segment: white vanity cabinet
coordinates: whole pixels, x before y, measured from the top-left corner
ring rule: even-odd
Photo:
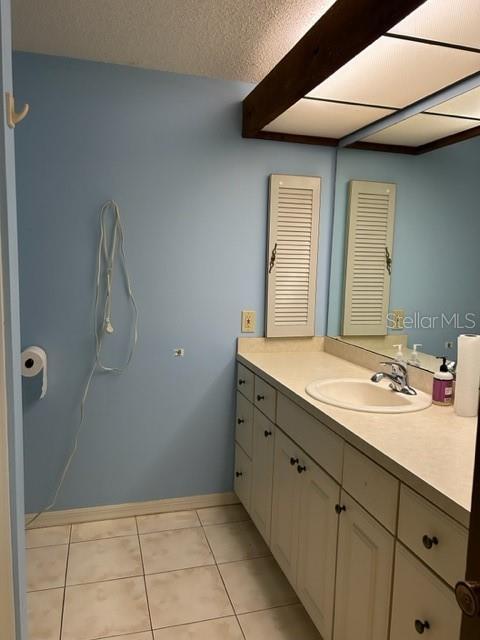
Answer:
[[[256,526],[269,545],[270,535],[272,500],[273,466],[275,433],[275,426],[265,413],[275,418],[276,390],[255,375],[240,363],[237,372],[237,385],[235,423],[235,470],[234,487],[236,494],[247,510]],[[255,389],[257,389],[260,400],[256,402]],[[256,403],[260,406],[266,413],[257,408]]]
[[[246,454],[240,446],[236,443],[235,448],[235,466],[234,489],[236,494],[248,512],[250,511],[251,487],[251,460]]]
[[[415,640],[421,633],[430,640],[458,640],[460,634],[461,612],[455,600],[454,592],[450,589],[408,551],[401,543],[397,543],[393,600],[392,620],[390,640]]]
[[[299,508],[297,574],[297,594],[323,637],[331,639],[332,633],[338,525],[339,520],[336,508],[339,503],[340,487],[338,483],[310,459],[306,458],[304,465],[306,469],[302,475]]]
[[[271,545],[272,553],[296,590],[299,597],[324,638],[330,638],[332,633],[338,517],[335,507],[339,502],[340,488],[338,484],[281,431],[277,428],[275,445]]]
[[[467,533],[465,528],[337,434],[281,392],[242,365],[237,382],[237,389],[235,490],[320,633],[323,640],[412,640],[422,633],[433,640],[458,640],[460,633],[460,610],[456,604],[453,589],[455,582],[464,577]],[[238,425],[238,417],[249,419]]]
[[[298,546],[298,527],[300,488],[302,479],[297,470],[297,466],[300,462],[301,450],[278,428],[275,435],[275,447],[273,481],[272,521],[271,532],[271,550],[278,563],[293,586],[296,586],[296,573]]]
[[[390,604],[394,553],[394,536],[371,516],[352,498],[342,490],[340,507],[341,511],[338,542],[338,552],[335,605],[334,640],[385,640],[388,636]]]
[[[237,363],[237,375],[236,384],[237,390],[241,392],[246,399],[253,403],[254,393],[254,374],[250,370],[240,363]]]
[[[252,456],[253,436],[253,406],[241,393],[237,392],[235,426],[235,440],[242,448],[246,454],[250,457]]]
[[[250,504],[250,514],[254,523],[268,544],[270,544],[270,537],[272,502],[273,475],[274,457],[275,427],[273,423],[257,409],[254,409],[253,428],[252,479],[252,488]]]

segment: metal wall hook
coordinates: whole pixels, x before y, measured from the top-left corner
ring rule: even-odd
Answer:
[[[6,113],[7,123],[10,128],[14,129],[16,125],[22,121],[26,117],[29,112],[29,104],[24,105],[20,112],[15,112],[15,100],[13,95],[6,91]]]

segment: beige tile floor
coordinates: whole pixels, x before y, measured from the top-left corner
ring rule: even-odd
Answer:
[[[122,640],[277,640],[321,640],[319,635],[256,529],[240,505],[197,510],[31,530],[27,532],[27,543],[29,640],[102,640],[107,637]]]

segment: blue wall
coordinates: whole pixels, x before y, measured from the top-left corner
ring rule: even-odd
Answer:
[[[365,151],[343,149],[338,152],[328,332],[331,336],[341,333],[342,302],[344,275],[344,255],[346,231],[348,182],[353,179],[393,182],[397,184],[397,194],[390,309],[401,308],[409,315],[419,312],[423,315],[440,316],[444,312],[449,319],[453,313],[463,314],[472,312],[477,314],[477,327],[473,332],[479,332],[480,302],[478,295],[478,274],[480,270],[480,253],[477,248],[480,235],[480,217],[478,191],[478,166],[480,155],[480,138],[458,144],[417,157]],[[445,340],[453,340],[466,329],[447,327],[441,328],[438,320],[435,328],[408,329],[410,347],[414,342],[423,343],[422,351],[434,354],[443,354]]]
[[[256,309],[260,335],[263,327],[264,276],[267,209],[267,176],[273,172],[323,176],[317,317],[317,334],[325,333],[334,157],[332,149],[241,139],[241,100],[252,88],[245,84],[27,54],[14,55],[15,92],[18,101],[31,103],[31,114],[16,134],[20,246],[22,343],[42,345],[49,355],[49,390],[46,399],[37,401],[40,380],[24,380],[25,444],[27,511],[43,507],[56,484],[78,422],[80,397],[93,356],[92,307],[99,204],[113,196],[120,205],[126,229],[128,263],[140,312],[140,338],[131,368],[122,377],[97,375],[88,401],[87,418],[78,453],[59,500],[58,509],[190,495],[229,490],[232,485],[234,355],[242,308]],[[120,359],[124,342],[117,335],[113,359]],[[174,347],[185,347],[185,358],[173,358]],[[118,331],[125,326],[117,312]]]

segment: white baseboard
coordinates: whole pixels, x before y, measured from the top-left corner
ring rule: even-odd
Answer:
[[[237,496],[232,492],[226,492],[186,497],[176,498],[92,507],[46,512],[33,522],[30,528],[35,528],[79,523],[161,513],[186,510],[191,510],[239,503]],[[27,523],[35,514],[26,514]]]

